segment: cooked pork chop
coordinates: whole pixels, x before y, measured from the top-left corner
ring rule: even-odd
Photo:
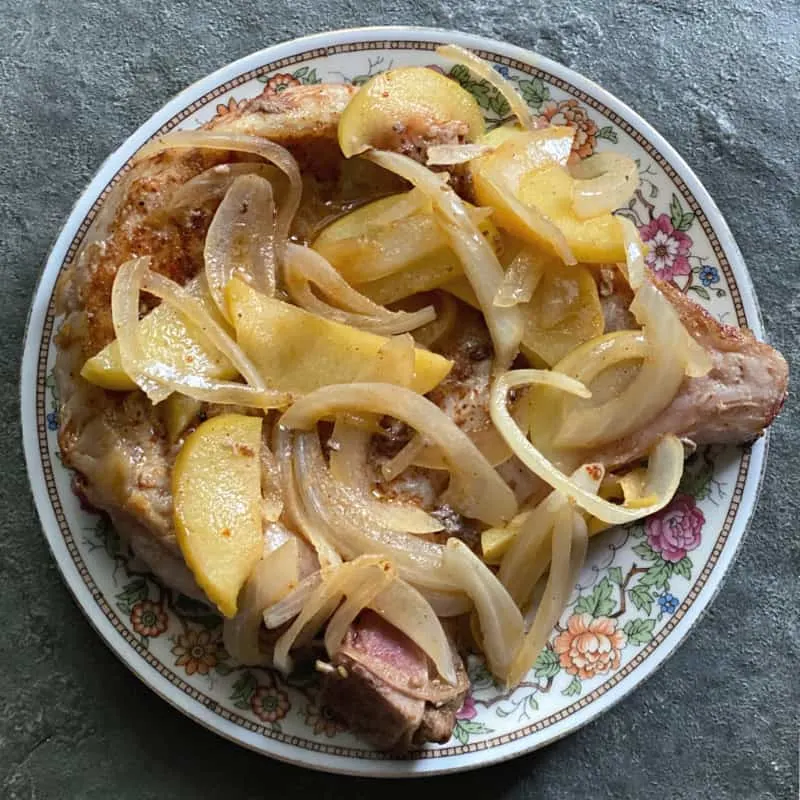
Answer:
[[[170,475],[182,441],[170,443],[160,407],[153,407],[142,392],[116,393],[91,385],[79,375],[84,362],[114,338],[110,310],[111,290],[118,266],[134,256],[151,255],[153,269],[183,284],[201,269],[205,235],[214,211],[213,204],[178,214],[162,214],[177,188],[210,167],[242,159],[235,154],[219,151],[167,151],[134,167],[107,201],[76,258],[59,281],[58,310],[65,318],[59,334],[56,376],[62,401],[59,441],[64,462],[76,471],[76,489],[92,505],[107,512],[133,549],[165,583],[185,593],[203,598],[181,556],[174,535]],[[457,659],[459,682],[454,688],[437,681],[426,658],[410,640],[372,613],[363,613],[351,629],[333,660],[335,671],[324,678],[324,695],[329,706],[383,748],[398,748],[449,738],[468,684],[461,662]],[[787,369],[780,355],[745,332],[721,326],[670,286],[662,287],[697,340],[714,353],[714,370],[704,379],[687,380],[670,408],[645,430],[605,449],[602,458],[613,465],[642,456],[660,433],[673,432],[699,441],[748,441],[758,436],[778,411],[786,393]],[[266,137],[288,147],[300,163],[312,203],[292,233],[302,241],[315,226],[314,215],[351,207],[355,202],[399,190],[397,179],[359,161],[344,162],[336,144],[336,125],[354,87],[325,85],[290,89],[276,97],[264,95],[238,106],[233,112],[215,119],[206,127]],[[492,363],[490,341],[482,321],[460,327],[443,349],[456,363],[451,375],[431,397],[466,430],[475,431],[488,424],[488,389]],[[469,539],[476,532],[450,508],[435,506],[443,474],[420,469],[383,490],[423,504],[446,521],[447,533]],[[613,287],[603,298],[608,329],[627,326],[627,305]],[[396,149],[419,156],[437,137],[420,139],[415,131],[397,131]],[[530,475],[512,462],[504,468],[520,498],[531,492]],[[440,141],[458,140],[458,130],[442,130]],[[204,405],[203,417],[219,411]]]

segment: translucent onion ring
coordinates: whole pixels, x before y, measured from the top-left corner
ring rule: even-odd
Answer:
[[[609,502],[587,491],[553,465],[521,432],[506,408],[508,390],[516,387],[534,384],[549,386],[579,396],[588,396],[584,385],[559,373],[540,370],[518,370],[506,373],[498,378],[491,390],[490,411],[493,421],[519,459],[550,486],[561,491],[583,509],[605,523],[622,524],[640,519],[661,509],[672,499],[678,487],[683,470],[684,450],[680,440],[672,435],[663,436],[651,453],[648,469],[648,493],[658,496],[658,502],[636,509],[629,509]]]
[[[542,127],[533,117],[526,103],[511,83],[497,72],[491,64],[473,53],[456,45],[445,45],[437,48],[436,53],[445,58],[468,67],[470,71],[490,84],[506,99],[512,112],[524,128],[531,129]]]
[[[392,311],[375,303],[352,287],[321,254],[310,248],[288,243],[284,267],[284,280],[292,300],[303,308],[322,317],[381,335],[390,335],[404,333],[431,323],[436,319],[436,312],[431,305],[414,312]],[[314,284],[326,296],[339,304],[335,307],[311,292],[310,284]]]
[[[222,315],[231,323],[230,316],[224,293],[226,285],[236,275],[243,278],[257,290],[270,297],[274,296],[276,287],[275,230],[273,189],[269,181],[255,174],[238,176],[232,183],[216,211],[207,232],[204,249],[205,273],[210,294]]]
[[[374,383],[359,383],[323,387],[297,399],[281,418],[280,425],[290,428],[311,429],[319,419],[351,411],[358,411],[390,415],[404,421],[440,448],[451,472],[451,481],[445,496],[451,504],[466,516],[479,519],[491,525],[498,525],[512,518],[517,511],[517,502],[512,491],[483,456],[474,444],[443,411],[430,401],[409,389],[388,384]]]
[[[634,160],[621,154],[604,152],[592,155],[570,166],[570,172],[576,179],[573,185],[572,206],[577,217],[584,219],[604,214],[626,206],[638,187],[638,166]]]
[[[150,141],[137,152],[133,160],[135,164],[171,149],[190,149],[195,148],[225,151],[243,152],[262,157],[277,166],[289,179],[289,190],[284,204],[279,210],[276,221],[276,253],[280,263],[283,259],[285,244],[289,238],[290,227],[299,206],[302,192],[302,181],[298,164],[289,151],[277,144],[260,137],[243,134],[199,130],[197,131],[177,131]]]

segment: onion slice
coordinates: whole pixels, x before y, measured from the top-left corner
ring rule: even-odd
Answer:
[[[396,579],[369,602],[369,607],[418,645],[431,660],[442,678],[453,686],[457,680],[456,672],[451,645],[434,610],[422,594],[403,580]]]
[[[219,310],[228,321],[232,322],[224,294],[225,287],[234,276],[242,277],[257,290],[270,297],[275,295],[276,283],[274,201],[271,183],[258,175],[243,175],[235,179],[218,207],[207,232],[204,250],[205,273],[210,293]]]
[[[333,615],[327,625],[324,640],[325,647],[329,657],[333,657],[341,646],[347,631],[353,623],[360,612],[370,604],[396,577],[396,572],[389,561],[384,561],[369,566],[362,570],[357,584],[346,593],[346,598]]]
[[[325,525],[315,521],[312,515],[305,509],[294,470],[292,433],[275,425],[273,437],[273,448],[278,471],[278,476],[285,507],[285,512],[291,525],[300,532],[315,550],[321,567],[335,566],[342,562],[341,557],[332,543]]]
[[[504,273],[496,255],[468,213],[463,202],[453,190],[441,181],[440,177],[407,156],[383,151],[371,151],[363,156],[407,180],[430,197],[451,246],[462,264],[464,272],[477,296],[493,341],[497,369],[506,369],[517,354],[523,333],[524,321],[519,309],[495,306],[493,301],[503,280]]]
[[[420,455],[425,451],[428,446],[424,438],[418,434],[414,434],[406,445],[391,458],[382,464],[381,469],[381,473],[385,481],[392,481],[419,460]],[[441,466],[446,469],[444,462],[441,462]]]
[[[263,138],[244,134],[199,130],[195,131],[178,131],[150,141],[141,148],[134,157],[135,164],[171,149],[189,149],[196,148],[249,153],[263,158],[277,166],[289,179],[289,187],[285,202],[279,210],[276,221],[276,254],[280,263],[283,259],[284,249],[289,237],[290,226],[299,206],[302,192],[302,182],[298,164],[289,151],[277,144]]]
[[[560,373],[541,370],[519,370],[505,373],[497,379],[491,390],[490,411],[493,421],[519,459],[544,481],[554,488],[559,490],[590,514],[609,524],[622,524],[640,519],[661,509],[671,500],[677,489],[683,470],[684,451],[680,440],[672,435],[663,436],[651,453],[648,467],[647,494],[653,494],[658,498],[656,502],[634,510],[613,504],[588,491],[555,467],[522,433],[507,410],[507,394],[510,389],[533,384],[544,385],[579,396],[587,396],[587,390],[582,384]]]
[[[263,619],[265,627],[271,630],[279,627],[299,615],[313,593],[323,580],[323,571],[316,571],[302,580],[285,596],[274,604],[263,611]]]
[[[450,485],[443,498],[466,516],[479,519],[491,525],[498,525],[514,516],[517,509],[517,502],[512,491],[496,472],[465,433],[440,409],[429,400],[406,388],[380,383],[361,383],[345,385],[332,385],[320,388],[298,399],[281,418],[280,425],[289,428],[309,429],[320,419],[349,411],[358,411],[390,415],[407,423],[427,439],[439,447],[451,473]]]
[[[652,282],[647,279],[636,293],[631,309],[643,327],[648,346],[648,352],[640,369],[629,385],[619,394],[599,406],[574,408],[567,416],[555,440],[556,446],[567,448],[593,448],[615,441],[644,426],[670,405],[677,393],[684,378],[689,359],[687,333],[671,304]]]
[[[242,405],[264,409],[284,407],[290,402],[290,395],[266,389],[257,371],[248,361],[237,345],[191,294],[165,277],[149,271],[149,257],[129,260],[119,268],[112,289],[112,321],[120,349],[120,356],[124,370],[148,395],[152,402],[158,403],[175,390],[201,401]],[[201,330],[209,339],[238,369],[243,370],[255,385],[213,380],[178,370],[164,363],[145,359],[139,338],[138,319],[139,293],[144,288],[174,306]]]
[[[386,335],[405,333],[433,322],[437,316],[433,306],[427,306],[415,312],[391,311],[375,303],[352,287],[321,254],[310,248],[288,243],[284,268],[284,277],[287,289],[293,301],[306,310],[328,319],[377,334]],[[336,307],[315,295],[311,288],[312,283],[326,296],[338,303]]]
[[[435,305],[436,319],[427,325],[417,329],[413,333],[414,339],[419,344],[430,349],[453,329],[457,323],[458,307],[455,299],[449,292],[439,291],[436,295]]]
[[[293,665],[290,653],[291,649],[297,644],[308,641],[320,630],[344,597],[349,597],[356,590],[366,574],[377,567],[382,570],[387,562],[378,556],[365,555],[355,560],[323,571],[321,582],[311,592],[304,604],[302,610],[285,633],[280,636],[276,643],[273,660],[274,666],[287,676],[292,670]]]
[[[187,209],[197,209],[213,201],[221,201],[237,178],[246,175],[257,175],[271,183],[284,178],[282,174],[276,167],[259,162],[236,162],[216,165],[204,171],[180,186],[170,197],[163,211],[168,213]]]
[[[491,570],[459,539],[452,538],[447,541],[444,557],[444,567],[463,588],[475,605],[479,623],[484,655],[493,674],[502,680],[506,680],[513,660],[523,634],[524,624],[522,616],[513,599]]]
[[[555,490],[525,517],[501,562],[498,577],[521,609],[528,603],[534,587],[547,569],[551,559],[550,538],[556,515],[568,502],[567,495]],[[573,484],[592,494],[596,494],[604,476],[604,468],[600,465],[582,465],[569,477]]]
[[[299,544],[296,538],[292,538],[260,560],[256,565],[238,599],[238,610],[235,617],[223,620],[223,641],[227,652],[236,660],[246,665],[268,665],[271,659],[259,649],[259,632],[263,619],[264,610],[275,605],[298,585],[299,579]]]
[[[509,686],[516,686],[533,666],[535,661],[545,644],[567,601],[570,589],[571,567],[570,559],[573,537],[573,528],[577,523],[574,518],[579,517],[567,504],[556,515],[552,540],[552,554],[548,579],[542,600],[531,627],[525,636],[510,667],[507,679]]]
[[[647,268],[645,263],[644,248],[638,231],[630,220],[622,216],[617,216],[616,219],[622,233],[626,255],[627,280],[632,289],[638,290],[646,280]]]
[[[570,171],[574,178],[572,204],[575,215],[582,219],[599,216],[626,206],[638,187],[638,168],[636,162],[629,157],[614,153],[605,152],[592,155],[570,166]]]
[[[485,144],[456,144],[452,145],[433,145],[427,148],[426,166],[444,166],[465,164],[476,158],[486,155],[494,151],[495,147]]]
[[[544,265],[541,259],[528,248],[523,248],[515,257],[507,268],[502,282],[494,299],[494,305],[504,307],[512,306],[530,301],[544,273]]]
[[[511,83],[497,72],[491,64],[473,53],[456,45],[444,45],[436,49],[437,54],[450,60],[468,67],[470,71],[490,84],[506,99],[512,112],[524,128],[531,129],[540,127],[533,117],[526,103]]]

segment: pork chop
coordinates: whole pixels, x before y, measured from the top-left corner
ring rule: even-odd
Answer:
[[[183,284],[202,268],[204,239],[215,209],[213,203],[175,215],[159,214],[177,189],[206,169],[241,158],[227,151],[169,150],[134,167],[112,193],[59,284],[56,306],[65,319],[57,337],[56,379],[62,401],[59,440],[63,461],[77,472],[77,489],[95,507],[107,512],[135,551],[164,582],[187,594],[202,597],[182,559],[174,535],[170,475],[183,440],[170,441],[160,407],[153,407],[142,392],[109,392],[92,385],[79,376],[83,363],[114,338],[109,299],[118,266],[134,256],[151,255],[153,269]],[[324,678],[324,697],[331,708],[384,749],[448,739],[468,683],[460,660],[458,686],[450,687],[435,678],[425,656],[409,639],[373,614],[364,613],[354,625],[333,660],[336,669]],[[660,434],[672,432],[698,441],[744,442],[759,436],[778,411],[786,394],[787,368],[780,355],[745,332],[720,325],[668,285],[663,289],[694,337],[713,353],[714,369],[707,377],[686,381],[670,407],[647,429],[610,446],[600,456],[611,466],[643,456]],[[355,89],[347,85],[290,88],[278,96],[262,95],[211,121],[207,128],[266,137],[288,147],[299,162],[312,195],[325,201],[307,208],[303,225],[292,232],[304,241],[320,205],[348,208],[350,203],[399,190],[397,179],[357,160],[345,163],[335,142],[338,118]],[[457,363],[449,378],[432,397],[463,428],[475,431],[488,424],[488,390],[492,364],[489,338],[481,324],[461,326],[445,349]],[[627,307],[612,290],[605,299],[608,326],[625,326]],[[425,149],[412,131],[401,131],[395,148],[420,157]],[[440,493],[442,475],[428,469],[425,490],[433,499]],[[443,509],[451,534],[468,526],[468,521],[451,519],[453,510]],[[399,495],[413,499],[415,488],[406,479],[393,487]],[[508,479],[520,482],[519,493],[525,495],[524,476],[513,475]],[[449,142],[459,132],[448,129],[441,134]],[[214,408],[203,406],[203,415],[216,413]]]

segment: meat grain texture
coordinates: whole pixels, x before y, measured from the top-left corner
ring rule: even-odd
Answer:
[[[182,558],[174,535],[170,477],[181,441],[169,442],[162,413],[141,392],[117,393],[97,388],[79,376],[84,362],[114,338],[110,312],[111,290],[118,265],[135,256],[151,255],[153,269],[183,284],[202,269],[203,242],[214,208],[206,207],[170,216],[159,215],[176,189],[208,168],[240,159],[229,152],[189,150],[164,153],[131,169],[106,203],[75,260],[63,274],[58,291],[58,311],[65,316],[58,338],[56,377],[62,402],[59,441],[65,463],[77,471],[76,490],[93,506],[106,512],[132,549],[164,583],[188,595],[203,598]],[[780,354],[745,331],[722,326],[670,285],[661,286],[693,336],[713,355],[713,369],[705,378],[687,379],[670,407],[646,428],[592,455],[612,467],[643,457],[660,435],[671,432],[700,443],[745,443],[757,438],[778,412],[787,392],[787,366]],[[433,676],[426,658],[413,643],[374,614],[363,613],[332,660],[337,670],[323,677],[323,694],[329,706],[379,747],[395,750],[448,739],[469,683],[459,658],[457,687],[445,686]],[[210,128],[265,137],[287,146],[298,160],[306,180],[331,203],[347,208],[368,187],[378,195],[398,190],[397,182],[366,165],[364,173],[347,172],[336,145],[336,128],[341,112],[356,89],[338,84],[289,89],[278,97],[258,97],[208,124]],[[470,321],[445,348],[456,364],[452,374],[431,398],[468,431],[488,425],[488,397],[491,354],[487,332],[465,311]],[[451,518],[452,510],[439,508],[440,472],[419,469],[385,489],[388,495],[401,496]],[[604,293],[603,300],[607,329],[630,327],[627,298],[621,289]],[[533,492],[536,483],[513,463],[505,467],[521,499]],[[391,144],[398,151],[419,154],[431,141],[412,132]],[[468,537],[469,521],[457,520],[450,531]],[[444,141],[458,140],[458,133],[448,129]],[[218,411],[206,406],[204,416]]]

